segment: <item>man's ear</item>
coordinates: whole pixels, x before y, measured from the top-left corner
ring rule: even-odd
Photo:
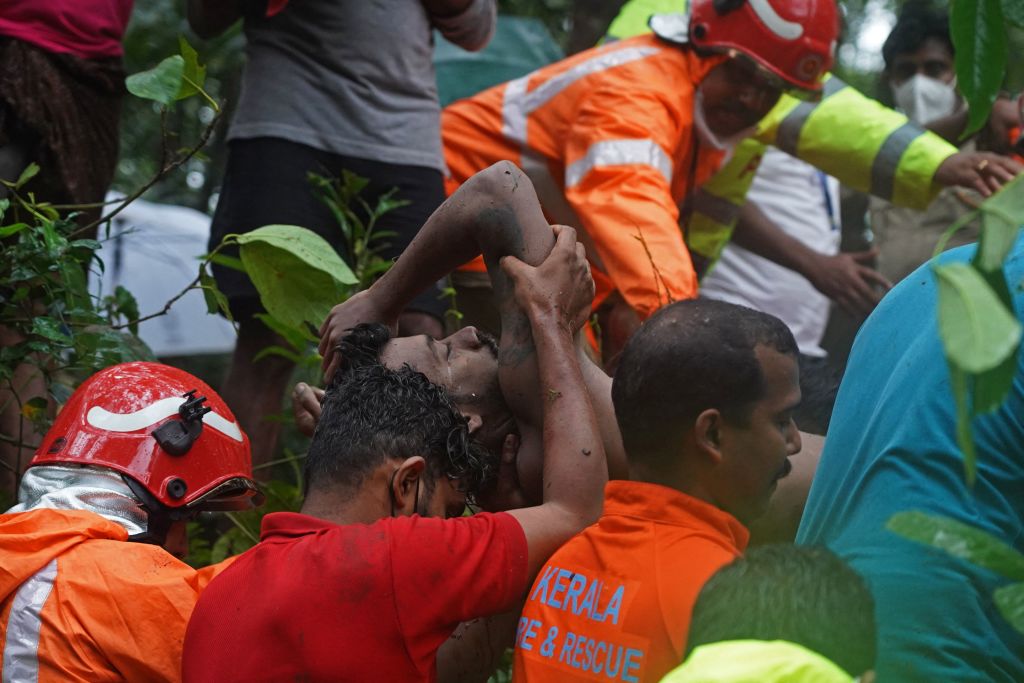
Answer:
[[[722,435],[723,419],[719,410],[712,408],[700,413],[694,421],[694,437],[698,452],[710,459],[710,464],[717,465],[722,461]]]
[[[421,479],[426,466],[425,458],[418,456],[414,456],[404,460],[395,472],[391,480],[392,494],[396,513],[410,515],[415,513],[417,491],[422,484]]]
[[[467,421],[469,435],[472,436],[482,427],[483,419],[479,413],[472,411],[461,411],[461,413]]]

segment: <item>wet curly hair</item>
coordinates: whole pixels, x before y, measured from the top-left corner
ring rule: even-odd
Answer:
[[[406,365],[394,371],[379,362],[380,351],[391,337],[384,325],[362,324],[353,329],[342,339],[338,350],[343,360],[323,399],[322,412],[306,458],[305,477],[307,490],[338,486],[356,489],[369,473],[387,459],[423,456],[427,463],[426,488],[429,496],[440,475],[455,480],[471,500],[481,488],[488,486],[496,471],[496,464],[486,449],[470,436],[467,420],[459,411],[445,389],[431,382],[421,373]]]

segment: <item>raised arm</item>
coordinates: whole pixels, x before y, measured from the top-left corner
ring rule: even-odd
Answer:
[[[559,226],[556,246],[541,266],[534,268],[512,257],[502,260],[502,269],[515,283],[515,299],[525,312],[536,341],[536,354],[539,362],[540,384],[533,400],[543,408],[543,502],[538,506],[509,511],[522,526],[528,544],[528,575],[533,577],[552,552],[600,515],[607,470],[599,430],[578,363],[573,332],[585,320],[594,289],[584,255],[572,229]],[[438,678],[441,683],[474,683],[486,681],[506,646],[511,645],[518,612],[464,623],[439,651]]]
[[[535,345],[540,379],[540,391],[531,398],[542,406],[544,452],[543,475],[543,501],[539,506],[509,511],[522,525],[528,544],[528,573],[532,576],[561,544],[597,519],[602,507],[603,489],[608,477],[605,455],[596,418],[577,359],[574,332],[587,318],[594,287],[583,252],[572,228],[558,226],[557,242],[551,253],[539,267],[532,267],[513,257],[504,257],[501,268],[515,284],[515,298],[529,319]]]
[[[394,328],[398,313],[421,289],[483,252],[502,319],[499,377],[503,394],[517,421],[521,436],[518,469],[525,492],[533,500],[540,501],[541,457],[541,406],[537,403],[538,372],[529,320],[514,299],[509,281],[498,265],[499,259],[509,254],[532,266],[541,263],[554,245],[554,235],[542,213],[531,183],[524,173],[510,162],[501,162],[471,177],[431,216],[393,267],[370,289],[335,307],[321,328],[320,352],[324,357],[325,377],[331,377],[336,367],[335,348],[346,330],[361,322],[381,322]],[[589,361],[583,358],[585,379],[600,418],[613,477],[625,477],[625,457],[615,423],[610,397],[610,378]]]
[[[512,303],[507,280],[497,266],[499,257],[510,254],[532,265],[538,265],[550,251],[554,243],[554,237],[542,213],[531,183],[515,165],[509,162],[499,162],[469,179],[431,215],[396,263],[370,289],[333,308],[321,328],[320,351],[326,376],[330,377],[337,365],[335,350],[346,330],[361,322],[381,322],[394,328],[399,312],[421,290],[479,254],[483,254],[500,304]]]

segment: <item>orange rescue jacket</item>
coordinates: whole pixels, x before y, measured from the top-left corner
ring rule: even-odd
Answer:
[[[128,542],[126,529],[90,511],[39,509],[0,516],[0,644],[3,654],[0,676],[6,681],[180,681],[183,633],[200,592],[232,559],[198,571],[174,558],[159,546]]]
[[[449,173],[449,193],[473,174],[500,160],[513,160],[531,177],[549,220],[578,227],[593,265],[597,291],[595,307],[614,289],[644,318],[669,301],[696,297],[698,279],[679,226],[680,204],[720,167],[724,153],[697,142],[693,124],[694,88],[723,57],[700,57],[690,50],[647,35],[588,50],[445,108],[442,117],[442,134]],[[469,268],[482,271],[482,261]]]

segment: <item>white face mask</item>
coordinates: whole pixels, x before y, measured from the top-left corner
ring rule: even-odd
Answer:
[[[958,103],[958,97],[955,88],[955,82],[948,84],[921,74],[917,74],[900,85],[892,88],[893,95],[897,106],[910,120],[919,125],[924,125],[954,113]]]
[[[711,129],[708,123],[704,109],[704,103],[701,88],[696,89],[694,105],[694,124],[697,135],[700,141],[716,149],[727,151],[727,158],[731,156],[734,147],[744,139],[751,136],[755,133],[757,125],[751,126],[725,138],[717,136]]]

